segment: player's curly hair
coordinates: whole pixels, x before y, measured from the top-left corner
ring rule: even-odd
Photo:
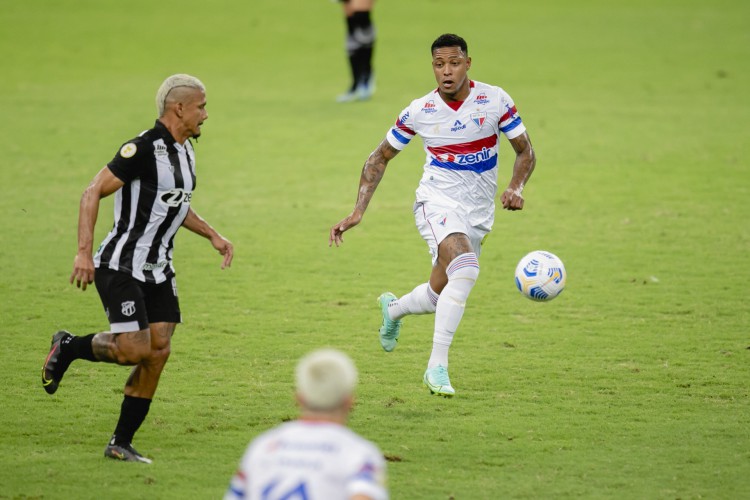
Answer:
[[[455,34],[446,33],[439,36],[432,44],[431,49],[432,54],[436,49],[440,48],[449,47],[459,47],[464,53],[464,54],[468,55],[468,49],[466,41],[461,37]]]
[[[166,106],[167,97],[172,90],[178,87],[187,87],[197,89],[205,93],[205,85],[197,78],[187,74],[174,74],[165,79],[159,88],[156,95],[156,103],[158,115],[159,117],[163,117]]]

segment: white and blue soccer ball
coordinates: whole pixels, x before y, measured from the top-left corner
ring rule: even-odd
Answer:
[[[516,286],[523,295],[534,301],[548,301],[553,299],[561,293],[565,286],[567,274],[562,261],[555,255],[549,252],[538,250],[529,253],[520,260],[515,271],[515,278]]]

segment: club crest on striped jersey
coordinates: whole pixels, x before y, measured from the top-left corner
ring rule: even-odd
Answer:
[[[477,125],[477,127],[481,128],[484,123],[485,122],[487,113],[485,112],[474,112],[476,113],[471,113],[470,116],[471,120]]]
[[[134,156],[137,150],[137,146],[133,143],[125,143],[121,148],[119,153],[122,158],[130,158]]]

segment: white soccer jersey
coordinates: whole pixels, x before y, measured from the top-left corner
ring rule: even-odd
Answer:
[[[377,446],[361,437],[345,426],[333,423],[298,420],[285,423],[259,436],[250,444],[226,493],[225,499],[253,499],[274,500],[289,499],[326,500],[347,499],[356,494],[362,494],[378,500],[386,500],[388,495],[385,485],[386,466],[383,456]]]
[[[497,191],[499,136],[500,131],[509,139],[519,136],[526,130],[511,98],[502,88],[470,80],[470,93],[458,110],[454,110],[443,101],[437,90],[411,102],[402,112],[387,134],[387,140],[396,149],[403,150],[417,134],[422,138],[426,155],[423,175],[416,193],[416,202],[430,202],[449,208],[457,208],[468,214],[469,224],[491,229],[494,218],[494,199]]]

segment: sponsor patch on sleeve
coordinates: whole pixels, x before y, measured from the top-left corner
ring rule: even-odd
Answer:
[[[126,158],[130,158],[134,156],[137,150],[137,146],[133,143],[128,143],[124,145],[123,145],[119,152],[121,157]]]

